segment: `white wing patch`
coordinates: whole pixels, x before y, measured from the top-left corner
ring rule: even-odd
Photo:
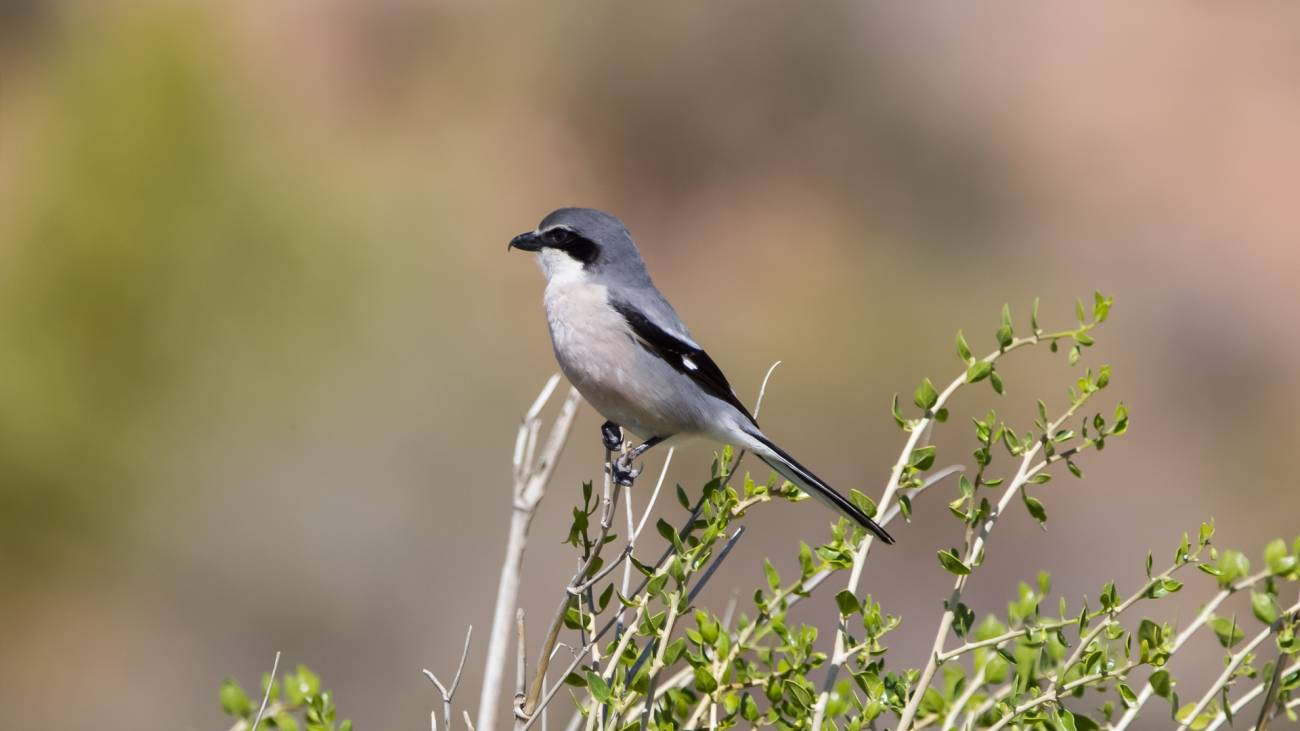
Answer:
[[[682,362],[686,368],[692,371],[698,370],[698,366],[691,360],[689,356],[682,356]]]

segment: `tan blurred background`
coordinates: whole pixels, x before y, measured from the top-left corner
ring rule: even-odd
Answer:
[[[1130,436],[1081,461],[1087,481],[1059,480],[1044,488],[1051,533],[1017,513],[1001,527],[970,597],[977,611],[1000,609],[1018,581],[1048,567],[1073,603],[1112,576],[1131,589],[1149,549],[1170,557],[1181,532],[1214,515],[1222,542],[1257,554],[1268,537],[1300,529],[1300,493],[1292,480],[1300,391],[1300,286],[1300,9],[1289,7],[1043,5],[690,3],[523,5],[359,1],[230,3],[5,0],[0,22],[0,727],[224,729],[215,691],[225,675],[253,684],[278,650],[319,670],[360,729],[422,728],[435,698],[419,668],[450,672],[466,623],[479,633],[462,699],[472,709],[508,515],[508,450],[519,415],[554,368],[541,311],[541,275],[504,242],[562,204],[604,207],[627,221],[660,285],[749,402],[770,362],[781,358],[762,413],[768,432],[836,484],[878,494],[901,439],[887,412],[891,394],[958,373],[951,334],[962,327],[980,351],[990,348],[1004,300],[1023,322],[1036,295],[1046,324],[1072,322],[1073,299],[1099,289],[1117,297],[1114,315],[1085,361],[1117,368],[1107,399],[1123,396],[1134,413]],[[920,663],[948,583],[933,554],[959,538],[938,498],[923,500],[896,548],[874,556],[866,585],[906,619],[894,642],[895,663]],[[572,564],[560,544],[578,482],[599,474],[596,416],[586,408],[535,529],[524,593],[537,616],[550,609]],[[982,386],[962,395],[939,438],[941,464],[970,455],[967,415],[994,406],[1027,425],[1036,395],[1059,407],[1072,371],[1044,353],[1015,359],[1003,399]],[[762,555],[790,567],[799,540],[824,540],[829,516],[813,504],[763,506],[709,599],[760,583]],[[709,468],[710,446],[679,451],[672,477],[693,488]],[[810,604],[805,619],[824,623],[834,612],[829,594]],[[1166,605],[1167,618],[1187,617],[1187,601]],[[1200,673],[1218,664],[1207,644]]]

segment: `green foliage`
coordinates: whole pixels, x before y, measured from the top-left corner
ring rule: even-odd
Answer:
[[[1090,312],[1079,302],[1077,327],[1054,332],[1041,330],[1035,301],[1027,334],[1016,336],[1010,309],[1004,307],[993,353],[978,359],[962,333],[955,338],[962,368],[942,390],[927,378],[913,391],[914,416],[905,412],[895,396],[890,413],[908,437],[879,501],[851,490],[852,502],[885,524],[900,515],[908,519],[913,501],[944,484],[946,505],[962,541],[935,551],[940,565],[951,576],[933,649],[918,667],[889,653],[888,642],[901,621],[857,585],[875,540],[842,518],[819,545],[800,543],[794,563],[766,560],[758,584],[740,610],[716,612],[696,600],[744,532],[735,525],[749,509],[773,500],[802,501],[802,492],[773,476],[763,483],[735,473],[741,457],[724,448],[697,495],[678,487],[677,503],[684,514],[656,523],[663,550],[630,543],[622,554],[643,578],[639,586],[625,590],[602,565],[601,549],[611,542],[608,490],[599,500],[587,483],[565,540],[581,552],[585,586],[570,589],[562,617],[577,636],[565,642],[581,649],[568,671],[552,670],[574,694],[579,713],[609,729],[772,727],[780,729],[948,728],[1125,729],[1153,696],[1162,699],[1177,722],[1197,730],[1228,719],[1250,698],[1267,694],[1277,713],[1292,713],[1300,693],[1300,604],[1293,602],[1300,575],[1300,540],[1267,542],[1255,572],[1245,553],[1215,547],[1213,520],[1177,541],[1170,563],[1159,566],[1153,553],[1141,560],[1146,579],[1131,587],[1109,580],[1090,598],[1075,591],[1053,595],[1052,577],[1045,570],[1019,586],[1003,612],[978,613],[962,600],[970,582],[980,576],[996,525],[1018,500],[1037,524],[1048,525],[1051,493],[1078,483],[1051,479],[1062,470],[1081,478],[1076,460],[1127,433],[1130,413],[1121,402],[1103,411],[1094,402],[1114,380],[1110,366],[1083,367],[1057,406],[1042,398],[1023,422],[990,410],[971,419],[972,464],[964,468],[939,468],[941,450],[927,441],[931,425],[947,419],[947,399],[959,389],[988,379],[998,395],[1007,389],[996,368],[1002,358],[1023,347],[1069,345],[1067,364],[1076,365],[1111,311],[1112,300],[1097,293]],[[1195,632],[1216,636],[1225,654],[1223,675],[1210,689],[1189,695],[1170,661]],[[1192,590],[1207,594],[1203,610],[1183,627],[1161,619],[1162,599]],[[792,616],[792,606],[812,598],[835,622],[831,634]],[[230,684],[221,695],[226,711],[246,719],[252,702]],[[1250,615],[1226,609],[1232,597],[1249,598]],[[637,552],[661,557],[650,564],[637,558]],[[842,589],[816,592],[839,579]],[[1231,697],[1237,684],[1254,686]]]
[[[295,672],[289,673],[280,679],[272,678],[269,673],[264,675],[256,699],[252,698],[232,679],[224,680],[219,692],[219,701],[223,711],[237,720],[231,731],[251,731],[264,695],[268,698],[266,710],[257,728],[289,731],[351,731],[353,723],[349,720],[338,721],[332,692],[322,690],[320,678],[306,666],[300,664]]]
[[[1131,627],[1120,618],[1135,607],[1185,590],[1176,573],[1193,564],[1213,576],[1212,589],[1227,594],[1251,587],[1254,616],[1270,624],[1280,620],[1276,578],[1296,579],[1294,554],[1282,540],[1269,543],[1264,560],[1272,578],[1265,587],[1243,554],[1212,548],[1213,524],[1203,526],[1194,545],[1184,536],[1171,565],[1156,573],[1153,557],[1146,558],[1147,581],[1126,593],[1109,581],[1091,603],[1062,597],[1048,610],[1052,578],[1045,572],[1021,587],[1003,615],[978,615],[960,600],[945,602],[947,633],[961,644],[939,652],[929,668],[899,667],[888,661],[886,638],[900,623],[873,599],[846,588],[833,594],[839,632],[828,639],[816,627],[790,621],[789,607],[865,559],[869,547],[862,532],[841,520],[821,546],[800,545],[797,576],[784,577],[773,560],[765,562],[763,587],[753,592],[751,609],[729,624],[691,602],[734,522],[752,505],[799,494],[771,479],[764,487],[746,476],[740,489],[731,486],[722,459],[681,529],[664,520],[658,528],[670,548],[643,591],[624,600],[630,633],[599,648],[609,664],[584,668],[591,699],[579,705],[585,715],[600,707],[609,727],[638,726],[649,690],[673,681],[652,708],[648,728],[663,729],[697,726],[706,712],[716,715],[718,726],[809,728],[817,721],[852,730],[906,718],[908,725],[939,725],[948,718],[982,728],[1009,724],[1060,729],[1099,729],[1157,695],[1178,708],[1177,681],[1166,666],[1180,643],[1174,627],[1153,617],[1141,617]],[[1127,433],[1130,413],[1121,402],[1109,412],[1088,409],[1114,378],[1110,365],[1084,369],[1066,391],[1067,398],[1057,414],[1041,399],[1028,426],[1014,425],[993,411],[973,419],[974,469],[958,477],[948,508],[964,535],[964,545],[937,551],[938,562],[957,581],[957,597],[984,562],[987,535],[1012,498],[1018,498],[1034,521],[1047,526],[1047,491],[1056,465],[1081,478],[1076,459]],[[1079,303],[1077,327],[1050,333],[1039,328],[1037,301],[1030,318],[1030,332],[1017,337],[1010,308],[1004,308],[995,336],[997,351],[980,359],[960,331],[954,340],[963,371],[947,390],[924,378],[911,395],[918,414],[908,416],[895,396],[890,410],[894,420],[911,438],[896,469],[897,482],[879,502],[854,489],[849,499],[874,516],[890,516],[891,496],[904,518],[917,495],[933,486],[939,447],[917,440],[928,424],[947,420],[946,397],[963,386],[989,380],[998,395],[1007,389],[996,367],[1002,357],[1025,346],[1068,344],[1067,364],[1075,365],[1095,342],[1092,331],[1109,317],[1112,300],[1097,294],[1090,312]],[[1233,617],[1210,616],[1204,621],[1229,649],[1239,645],[1247,633]],[[697,623],[675,641],[666,617],[693,612]],[[639,659],[670,639],[674,650],[647,664]],[[592,507],[584,501],[571,531],[581,534]],[[688,511],[692,502],[684,492],[678,502]],[[1004,458],[1013,463],[1005,471],[994,472]],[[1132,677],[1142,666],[1154,672]]]

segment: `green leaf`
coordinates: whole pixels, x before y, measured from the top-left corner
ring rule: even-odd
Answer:
[[[957,349],[959,356],[964,362],[969,363],[972,359],[972,352],[961,330],[958,329],[955,340]]]
[[[939,561],[944,568],[954,575],[962,576],[970,574],[970,568],[960,560],[954,552],[950,551],[940,550],[938,554]]]
[[[1094,292],[1094,299],[1093,317],[1096,322],[1100,323],[1105,321],[1113,304],[1113,298],[1103,296],[1100,292]]]
[[[1149,676],[1148,681],[1155,694],[1163,698],[1168,698],[1173,684],[1170,674],[1167,670],[1161,669],[1154,672]]]
[[[1039,297],[1035,297],[1031,311],[1031,328],[1036,335],[1040,330],[1038,322],[1038,316],[1040,301]]]
[[[861,610],[861,604],[857,597],[850,590],[844,589],[835,595],[835,599],[841,615],[846,617],[855,614]]]
[[[718,682],[705,666],[701,665],[696,667],[694,671],[695,688],[704,694],[709,694],[715,691],[718,687]]]
[[[1239,578],[1249,575],[1250,571],[1250,561],[1244,554],[1234,550],[1225,550],[1219,560],[1217,566],[1220,570],[1219,581],[1220,586],[1226,587]]]
[[[1251,596],[1252,610],[1257,619],[1266,624],[1271,624],[1277,620],[1280,613],[1280,610],[1275,600],[1270,594],[1257,592],[1252,592]]]
[[[869,497],[856,489],[851,489],[849,497],[852,504],[870,518],[875,518],[877,513],[878,508],[875,502]]]
[[[1042,502],[1028,494],[1024,494],[1024,503],[1032,517],[1041,524],[1046,522],[1047,516]]]
[[[1210,620],[1208,624],[1214,632],[1223,647],[1229,648],[1241,641],[1244,637],[1244,633],[1235,621],[1235,617],[1231,618],[1216,617]]]
[[[655,576],[647,583],[645,591],[648,596],[652,597],[656,597],[661,594],[666,586],[669,577],[665,574],[660,574]]]
[[[910,523],[910,520],[912,512],[911,499],[906,495],[899,494],[897,498],[900,511],[906,521]]]
[[[1096,721],[1085,715],[1079,714],[1075,714],[1074,719],[1076,731],[1101,731],[1101,727]]]
[[[686,639],[680,636],[665,648],[664,659],[665,666],[673,666],[685,651],[687,646]]]
[[[993,371],[992,363],[981,360],[971,364],[968,368],[966,374],[966,383],[976,383],[988,377]]]
[[[996,370],[992,370],[989,374],[990,382],[995,392],[1001,395],[1004,393],[1004,386],[1000,375]]]
[[[769,560],[765,559],[764,564],[764,570],[767,582],[770,588],[775,592],[780,586],[780,578],[777,571]]]
[[[611,691],[607,683],[597,674],[591,671],[587,671],[585,677],[593,699],[600,703],[604,703],[608,701],[611,695]]]
[[[1012,344],[1014,337],[1009,305],[1004,304],[1001,316],[1001,325],[997,332],[997,340],[1002,348],[1006,348]]]
[[[310,696],[319,695],[321,686],[320,678],[305,665],[301,664],[297,666],[297,674],[299,683],[304,696]]]
[[[908,423],[901,411],[899,404],[899,399],[897,394],[894,394],[892,402],[891,411],[893,417],[896,423],[901,429],[908,430]]]
[[[656,528],[659,535],[669,541],[675,543],[677,539],[677,533],[674,527],[661,518],[656,522]]]
[[[934,445],[930,445],[913,450],[910,456],[909,465],[917,470],[928,470],[934,463],[937,449]]]
[[[1131,708],[1137,703],[1137,696],[1130,686],[1122,682],[1118,684],[1117,689],[1126,706]]]
[[[222,710],[227,714],[237,718],[245,718],[253,713],[254,709],[253,703],[239,685],[234,680],[228,679],[221,684],[219,691],[219,699]]]
[[[1287,547],[1284,541],[1280,539],[1275,539],[1266,546],[1264,553],[1264,561],[1274,575],[1285,575],[1290,573],[1297,567],[1297,556],[1288,555]]]
[[[925,378],[922,382],[916,389],[914,393],[914,402],[919,409],[928,410],[937,403],[938,397],[938,393],[933,384],[929,378]]]

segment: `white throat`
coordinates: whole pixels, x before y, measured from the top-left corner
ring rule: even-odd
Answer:
[[[537,261],[544,275],[550,285],[561,285],[588,282],[588,275],[581,262],[574,259],[565,252],[550,248],[545,248],[537,253]]]

